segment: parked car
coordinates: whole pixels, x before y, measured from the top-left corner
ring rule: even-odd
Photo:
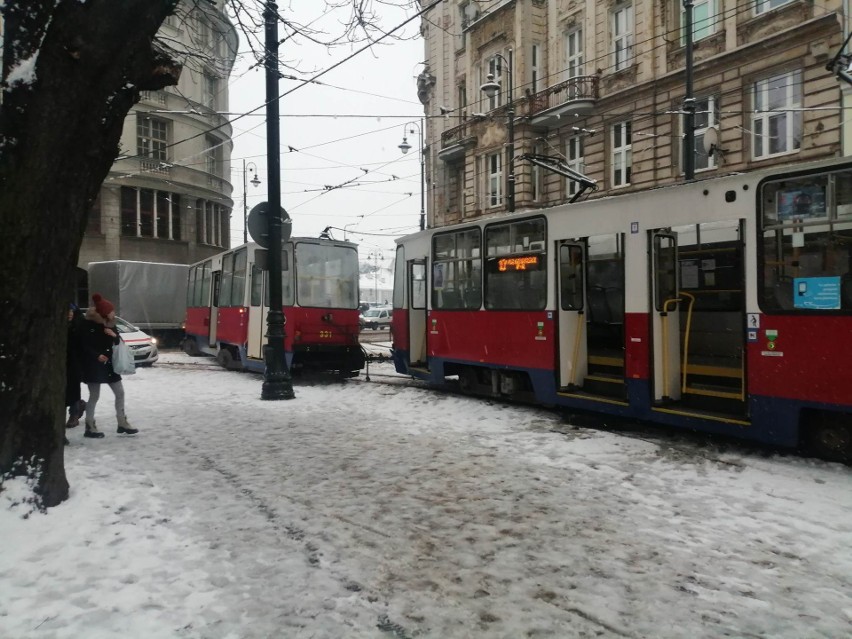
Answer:
[[[154,364],[158,359],[157,339],[142,331],[139,328],[120,318],[116,317],[116,327],[119,334],[122,339],[129,347],[134,357],[134,363],[138,366],[148,366]]]
[[[359,319],[360,325],[362,329],[369,328],[373,330],[379,330],[390,327],[392,315],[392,308],[375,307],[366,310],[360,315]]]

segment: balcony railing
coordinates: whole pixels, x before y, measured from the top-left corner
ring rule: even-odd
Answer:
[[[441,147],[446,148],[460,143],[469,136],[468,130],[469,132],[470,121],[465,121],[460,124],[442,132],[441,137]]]
[[[584,107],[580,110],[588,112],[598,98],[598,92],[599,76],[580,76],[574,77],[542,90],[531,96],[530,111],[529,115],[535,118],[550,111],[557,112],[561,106]]]

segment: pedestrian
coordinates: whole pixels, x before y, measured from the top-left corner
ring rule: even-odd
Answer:
[[[82,365],[82,358],[79,341],[80,330],[83,320],[82,313],[76,305],[71,303],[68,311],[67,322],[66,369],[66,381],[65,404],[68,408],[68,417],[65,428],[73,428],[78,426],[80,418],[84,414],[86,403],[81,397]]]
[[[80,344],[82,352],[82,379],[87,384],[89,395],[85,411],[85,438],[101,438],[105,435],[96,428],[95,411],[100,394],[101,384],[108,384],[114,395],[116,415],[118,424],[117,433],[133,435],[139,432],[129,424],[125,413],[125,395],[121,376],[115,373],[112,367],[112,348],[119,343],[120,338],[115,327],[114,305],[97,293],[92,296],[93,305],[86,310],[80,332]]]

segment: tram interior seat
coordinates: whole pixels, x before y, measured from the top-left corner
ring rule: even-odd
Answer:
[[[689,360],[693,363],[715,363],[719,365],[738,365],[742,348],[742,327],[744,319],[742,312],[708,311],[693,312],[690,329],[689,346]],[[682,345],[686,329],[686,314],[682,310],[680,326]]]

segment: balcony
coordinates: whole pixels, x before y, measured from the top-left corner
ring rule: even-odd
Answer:
[[[560,118],[566,115],[575,115],[584,116],[593,112],[598,96],[599,76],[577,76],[561,82],[535,94],[530,97],[530,109],[529,113],[532,125],[536,127],[551,128],[558,126]]]
[[[453,162],[464,156],[465,150],[470,147],[476,145],[476,137],[472,135],[471,127],[475,120],[467,120],[458,125],[442,132],[441,137],[441,147],[438,153],[438,158],[445,162]]]

